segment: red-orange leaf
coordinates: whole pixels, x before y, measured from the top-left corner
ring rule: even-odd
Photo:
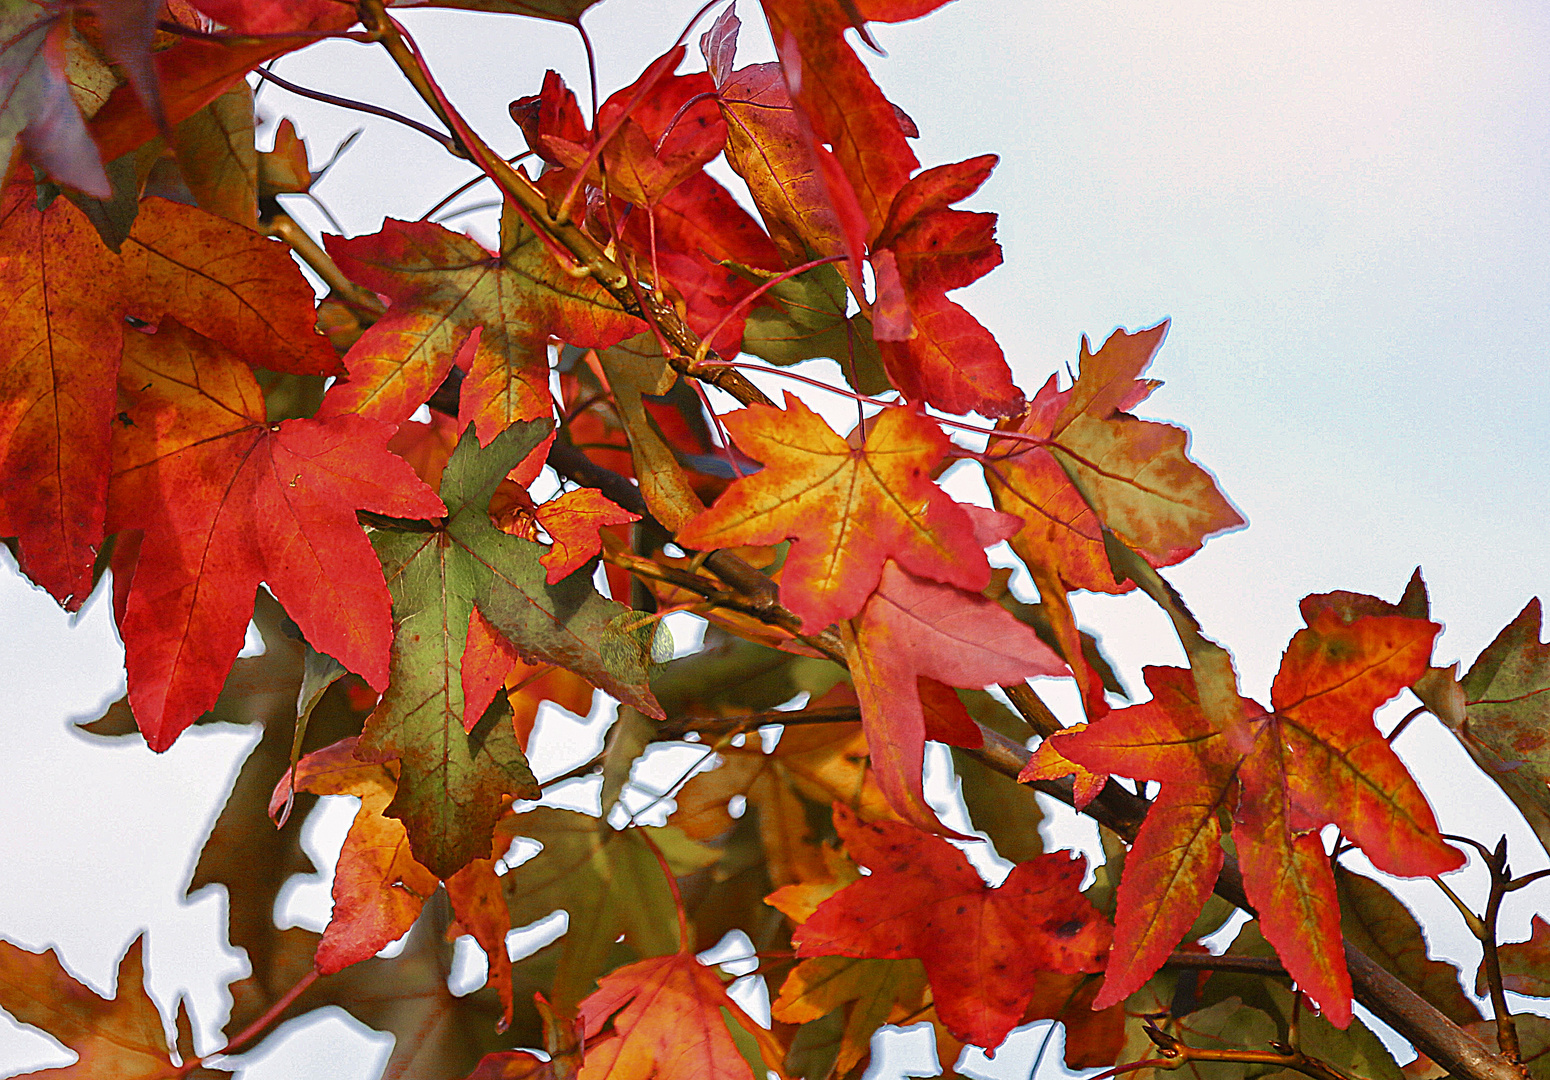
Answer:
[[[775,45],[784,65],[793,96],[811,120],[818,142],[830,144],[870,225],[869,238],[881,230],[894,196],[918,166],[896,113],[842,35],[850,26],[866,31],[845,9],[857,10],[845,0],[762,0]],[[914,18],[938,7],[946,0],[908,4],[874,3],[867,5],[863,17],[885,21]]]
[[[1039,675],[1064,676],[1068,669],[1030,628],[985,596],[917,577],[890,560],[859,618],[845,628],[846,649],[877,781],[894,810],[917,827],[933,831],[943,830],[921,792],[926,726],[916,680],[922,675],[952,686],[977,689]]]
[[[878,304],[873,311],[881,355],[892,381],[912,400],[923,400],[950,413],[976,412],[993,417],[1016,413],[1024,403],[999,346],[990,332],[962,307],[946,298],[946,292],[969,285],[1002,262],[1001,249],[994,239],[996,215],[949,209],[951,204],[969,197],[987,179],[997,160],[992,154],[928,170],[908,181],[894,198],[887,223],[873,245],[873,266],[877,270]],[[897,291],[884,288],[896,281]]]
[[[594,488],[581,488],[566,493],[537,507],[536,514],[538,523],[549,533],[552,543],[550,551],[539,559],[546,569],[546,581],[553,585],[575,571],[601,551],[603,543],[597,530],[608,525],[625,524],[640,520],[640,515],[624,510]]]
[[[130,706],[152,749],[163,750],[214,701],[243,641],[255,586],[265,581],[318,650],[335,657],[378,690],[386,687],[391,627],[389,599],[379,563],[354,515],[357,508],[403,517],[429,518],[445,513],[441,502],[386,445],[393,428],[356,416],[268,424],[260,391],[249,369],[224,349],[168,318],[154,335],[130,333],[119,379],[125,407],[116,431],[108,515],[110,528],[145,530],[120,626],[126,648]]]
[[[930,473],[952,445],[934,422],[910,408],[887,408],[876,418],[862,447],[856,450],[789,392],[785,411],[757,405],[727,415],[723,420],[740,448],[765,468],[734,483],[716,504],[679,533],[680,542],[696,548],[716,548],[794,540],[784,566],[781,590],[783,603],[803,618],[803,629],[808,633],[857,613],[881,577],[885,558],[891,557],[914,574],[980,591],[989,583],[989,565],[968,512],[932,482]]]
[[[349,276],[393,300],[388,313],[365,332],[346,357],[350,380],[332,389],[319,415],[359,414],[397,424],[408,418],[439,386],[471,333],[480,333],[462,391],[458,430],[475,420],[482,446],[512,422],[551,415],[547,345],[551,334],[582,347],[606,347],[641,329],[639,322],[623,312],[603,288],[587,279],[568,276],[526,227],[508,226],[501,255],[488,252],[474,241],[431,223],[388,220],[378,234],[344,240],[329,238],[330,252]]]
[[[835,805],[835,824],[852,858],[873,871],[824,902],[793,936],[799,957],[840,956],[888,959],[918,958],[925,963],[939,1017],[955,1037],[993,1051],[1020,1022],[1040,985],[1040,972],[1101,972],[1111,930],[1079,890],[1084,864],[1056,852],[1019,863],[998,888],[988,887],[960,851],[945,841],[896,822],[860,822],[842,805]]]
[[[320,795],[355,795],[361,802],[342,847],[334,875],[332,913],[315,955],[316,970],[327,975],[368,959],[409,931],[438,884],[437,876],[413,858],[404,824],[384,813],[397,790],[397,762],[363,763],[354,756],[357,739],[352,736],[307,755],[297,763],[294,790]],[[496,829],[490,856],[470,862],[444,883],[459,925],[476,939],[490,960],[488,984],[498,990],[508,1024],[514,1004],[505,936],[511,927],[494,862],[509,849],[513,832]],[[284,774],[270,800],[270,815],[277,815],[292,795],[291,773]]]
[[[1319,830],[1333,822],[1383,871],[1403,876],[1431,876],[1462,866],[1463,856],[1442,841],[1426,799],[1371,721],[1374,710],[1425,673],[1438,625],[1419,619],[1379,615],[1346,622],[1326,607],[1292,638],[1272,690],[1273,713],[1243,698],[1239,718],[1223,730],[1206,720],[1190,672],[1174,668],[1146,668],[1153,699],[1052,740],[1061,754],[1093,770],[1160,782],[1163,787],[1128,857],[1118,896],[1116,939],[1107,981],[1095,1004],[1101,1008],[1121,1001],[1150,977],[1195,918],[1221,867],[1219,810],[1233,810],[1233,832],[1249,899],[1259,912],[1263,931],[1293,977],[1338,1027],[1350,1022],[1350,985],[1341,945],[1339,906]]]
[[[73,96],[67,49],[83,66],[91,64],[79,39],[73,39],[69,9],[43,4],[15,3],[0,11],[0,158],[9,164],[16,149],[19,134],[29,156],[50,178],[101,199],[109,198],[112,190]]]
[[[643,960],[620,968],[598,980],[598,989],[581,1003],[579,1012],[587,1040],[597,1037],[612,1017],[614,1034],[587,1050],[579,1080],[733,1080],[754,1080],[752,1070],[730,1035],[724,1014],[734,1020],[757,1044],[766,1067],[782,1075],[783,1052],[767,1030],[755,1023],[729,996],[715,971],[699,962],[691,952],[681,950],[671,955]]]
[[[103,247],[90,223],[67,199],[57,199],[40,214],[30,186],[14,185],[6,190],[0,214],[0,271],[10,296],[0,315],[0,482],[8,495],[0,507],[0,535],[19,537],[21,569],[71,610],[78,608],[91,589],[94,554],[103,537],[110,433],[124,309],[123,280],[118,260]]]

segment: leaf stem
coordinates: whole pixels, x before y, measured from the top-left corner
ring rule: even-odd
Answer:
[[[231,1039],[220,1051],[183,1063],[176,1075],[186,1077],[202,1066],[210,1057],[227,1056],[259,1035],[285,1012],[320,976],[315,966],[284,994],[269,1006],[264,1013]]]
[[[646,830],[642,829],[640,836],[655,857],[665,877],[675,906],[680,936],[680,952],[687,954],[692,951],[692,938],[678,882],[661,850]]]
[[[260,78],[296,95],[346,109],[380,117],[406,126],[434,140],[450,153],[462,157],[457,147],[449,136],[417,121],[380,106],[307,88],[291,82],[262,67],[253,69]]]

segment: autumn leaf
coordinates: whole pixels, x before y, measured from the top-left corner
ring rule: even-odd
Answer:
[[[391,428],[360,417],[286,421],[271,427],[253,374],[225,349],[167,317],[155,334],[128,333],[118,382],[125,406],[116,431],[108,513],[109,528],[145,530],[119,627],[125,639],[130,704],[152,750],[163,750],[215,700],[244,639],[254,588],[264,580],[313,644],[380,689],[387,686],[391,628],[388,591],[354,511],[358,508],[407,517],[438,517],[444,507],[402,461],[385,450]]]
[[[192,0],[195,6],[206,15],[235,33],[246,36],[289,34],[312,31],[320,34],[345,29],[357,20],[354,8],[337,0],[220,0]]]
[[[1139,378],[1162,343],[1168,323],[1132,334],[1117,330],[1094,355],[1083,337],[1078,380],[1070,389],[1057,393],[1052,377],[1020,420],[1003,422],[998,429],[1041,439],[1040,445],[992,439],[987,457],[987,479],[1000,507],[1027,522],[1013,542],[1029,562],[1055,566],[1067,586],[1108,592],[1121,591],[1110,573],[1098,527],[1100,522],[1155,567],[1174,565],[1196,552],[1208,536],[1245,524],[1207,472],[1187,458],[1188,431],[1174,426],[1138,419],[1127,412],[1161,384]],[[1079,480],[1080,488],[1049,467],[1052,463]],[[1084,494],[1091,502],[1091,516],[1079,509]]]
[[[1264,933],[1295,980],[1338,1028],[1350,1022],[1350,984],[1341,947],[1339,906],[1319,830],[1332,822],[1363,849],[1377,868],[1401,876],[1432,876],[1462,866],[1463,856],[1442,841],[1424,796],[1371,721],[1374,710],[1426,672],[1437,624],[1398,616],[1368,616],[1348,623],[1326,608],[1292,638],[1272,688],[1272,712],[1241,698],[1238,718],[1224,729],[1207,720],[1188,670],[1150,667],[1144,671],[1153,700],[1110,714],[1080,732],[1053,737],[1060,754],[1093,770],[1161,782],[1161,790],[1125,862],[1110,970],[1095,1004],[1101,1008],[1121,1001],[1149,978],[1183,936],[1214,884],[1222,862],[1219,812],[1229,811],[1248,898],[1260,914]]]
[[[745,182],[771,238],[787,265],[843,254],[851,255],[858,267],[867,236],[867,220],[831,151],[817,143],[794,108],[778,62],[741,67],[719,82],[718,103],[727,122],[726,161]]]
[[[1550,645],[1540,641],[1542,617],[1540,600],[1534,597],[1482,652],[1461,682],[1465,704],[1462,718],[1442,710],[1442,718],[1479,766],[1502,788],[1527,819],[1543,843],[1550,844],[1550,711]]]
[[[995,215],[950,209],[951,204],[969,197],[985,182],[998,158],[988,155],[927,170],[909,180],[894,197],[885,226],[872,245],[872,262],[876,272],[877,300],[874,306],[874,331],[883,362],[893,382],[910,400],[924,401],[949,413],[977,412],[992,418],[1020,411],[1024,402],[994,336],[968,312],[945,296],[946,292],[971,284],[1002,262],[1001,249],[994,239]],[[897,311],[898,326],[885,324],[884,311]]]
[[[125,304],[123,278],[118,260],[102,246],[88,220],[67,200],[57,199],[43,212],[36,210],[30,186],[14,185],[5,190],[0,220],[0,270],[13,298],[0,313],[0,473],[8,496],[0,506],[0,534],[19,537],[21,569],[72,611],[79,608],[92,588],[92,562],[103,537],[108,480],[107,463]]]
[[[1106,922],[1078,891],[1084,866],[1062,854],[1043,855],[1017,865],[998,888],[989,888],[961,853],[945,841],[896,822],[863,823],[837,804],[834,822],[849,853],[873,873],[841,890],[803,923],[794,937],[799,957],[844,956],[896,959],[914,957],[924,962],[940,1018],[954,1036],[993,1051],[1020,1022],[1034,992],[1039,971],[1100,972],[1110,935]]]
[[[917,680],[923,676],[953,686],[976,689],[994,684],[1019,682],[1031,676],[1065,676],[1067,666],[1027,627],[993,601],[950,585],[922,579],[890,561],[885,567],[878,586],[858,618],[842,630],[877,782],[895,811],[917,827],[934,832],[943,830],[923,796],[922,779],[926,725]]]
[[[542,140],[552,155],[570,169],[588,168],[588,182],[601,187],[600,158],[612,192],[639,206],[652,206],[720,153],[726,139],[726,126],[714,101],[709,98],[716,88],[708,72],[671,75],[686,55],[686,46],[679,45],[651,63],[637,82],[611,95],[599,109],[596,129],[585,145],[551,133]],[[601,154],[588,161],[592,138],[608,138]]]
[[[1425,933],[1408,907],[1378,881],[1350,872],[1337,864],[1334,871],[1341,911],[1341,925],[1346,941],[1360,949],[1420,994],[1457,1024],[1463,1025],[1481,1020],[1480,1009],[1461,991],[1458,969],[1448,962],[1429,959]]]
[[[737,269],[747,266],[773,271],[781,266],[779,253],[755,220],[722,185],[702,170],[683,179],[645,212],[631,213],[624,222],[624,236],[643,263],[653,265],[663,282],[670,285],[682,299],[685,322],[723,356],[736,356],[743,336],[746,297],[757,286]]]
[[[880,579],[884,561],[891,556],[912,573],[977,591],[989,584],[990,568],[967,511],[932,482],[931,471],[952,446],[935,422],[909,408],[887,408],[874,420],[862,448],[853,448],[789,391],[784,411],[756,404],[722,418],[740,448],[765,466],[761,471],[740,479],[707,511],[679,533],[680,543],[702,549],[793,540],[782,574],[781,601],[803,619],[803,631],[809,633],[857,613]]]
[[[470,428],[442,474],[441,489],[449,514],[438,528],[381,527],[371,534],[392,594],[395,633],[387,692],[365,728],[358,751],[363,760],[400,759],[402,771],[389,815],[404,820],[417,859],[443,879],[484,852],[494,823],[510,796],[536,797],[536,786],[506,717],[466,734],[463,662],[469,624],[475,606],[522,656],[566,666],[623,701],[654,715],[661,714],[645,685],[649,652],[636,634],[622,627],[628,610],[598,595],[590,583],[575,574],[554,585],[546,584],[540,545],[496,530],[485,509],[495,488],[547,433],[547,423],[530,422],[509,427],[483,451]]]
[[[89,1080],[106,1076],[129,1080],[165,1077],[177,1068],[171,1059],[160,1013],[144,988],[143,935],[136,938],[120,962],[116,979],[117,993],[113,999],[104,999],[76,980],[64,968],[53,951],[32,953],[0,940],[0,1005],[21,1023],[33,1025],[49,1033],[78,1055],[78,1061],[68,1066],[28,1074],[57,1080]]]
[[[1108,711],[1101,678],[1082,658],[1080,636],[1066,594],[1071,588],[1116,593],[1131,587],[1116,581],[1103,545],[1102,530],[1108,528],[1154,567],[1173,565],[1198,551],[1207,536],[1245,524],[1208,474],[1187,457],[1188,434],[1183,428],[1139,419],[1124,411],[1145,398],[1159,384],[1139,377],[1161,345],[1167,323],[1133,334],[1117,330],[1093,356],[1084,337],[1076,385],[1061,393],[1053,375],[1020,417],[999,423],[998,430],[1017,433],[1040,442],[991,439],[983,461],[985,477],[997,508],[1017,516],[1024,524],[1010,542],[1033,574],[1063,655],[1077,674],[1090,720]]]
[[[762,296],[763,305],[748,313],[741,350],[782,366],[820,357],[834,358],[851,387],[863,394],[881,394],[891,389],[873,333],[871,319],[859,312],[847,316],[848,292],[839,272],[833,265],[821,265],[771,286]]]
[[[409,932],[440,880],[413,857],[403,823],[383,815],[398,788],[396,763],[363,763],[355,757],[357,739],[352,736],[303,757],[297,764],[293,789],[289,772],[282,777],[268,804],[271,816],[276,816],[294,791],[322,795],[352,795],[360,804],[340,852],[332,887],[333,909],[314,959],[318,971],[326,976],[375,956],[382,948]],[[485,856],[474,859],[446,881],[446,890],[459,925],[475,938],[488,956],[488,985],[495,989],[505,1006],[505,1024],[511,1021],[513,1004],[510,962],[504,940],[511,927],[494,864],[509,848],[511,834],[497,831]]]
[[[754,1074],[727,1028],[733,1022],[756,1043],[765,1068],[782,1075],[782,1051],[769,1032],[749,1017],[727,993],[719,974],[699,961],[687,946],[671,955],[636,961],[601,978],[597,991],[580,1004],[580,1015],[586,1039],[595,1039],[612,1019],[613,1034],[588,1049],[579,1076],[584,1080],[640,1080],[692,1077],[696,1080],[754,1080]]]
[[[551,550],[539,560],[546,568],[546,583],[553,585],[577,570],[603,550],[599,529],[611,525],[626,524],[640,520],[640,515],[624,510],[594,488],[577,488],[539,505],[536,509],[537,521],[551,537]]]
[[[889,103],[843,36],[846,29],[854,26],[865,36],[865,24],[852,15],[856,7],[839,0],[761,0],[793,97],[810,119],[818,142],[830,144],[869,224],[868,239],[881,231],[894,197],[918,166],[893,105]],[[864,5],[866,19],[891,22],[920,17],[947,0],[875,0]]]
[[[359,414],[397,424],[407,419],[438,388],[462,349],[472,349],[460,402],[459,429],[474,421],[484,446],[509,424],[552,414],[547,343],[552,334],[581,347],[606,347],[640,330],[640,323],[623,312],[610,295],[589,279],[567,275],[536,236],[508,213],[500,255],[488,252],[474,241],[432,223],[388,220],[378,234],[350,239],[328,238],[329,252],[349,276],[392,300],[388,313],[367,330],[346,356],[349,380],[332,389],[319,415]]]
[[[196,113],[240,82],[245,74],[265,61],[304,45],[306,40],[297,38],[236,43],[183,36],[168,48],[152,53],[151,62],[167,122],[174,125]],[[116,88],[91,118],[88,128],[104,161],[111,162],[145,144],[162,132],[161,125],[132,86],[127,84]]]
[[[1532,918],[1530,938],[1526,941],[1503,943],[1497,947],[1504,990],[1535,997],[1550,997],[1550,923],[1536,913]],[[1475,977],[1475,994],[1480,997],[1489,997],[1486,967],[1483,959]]]

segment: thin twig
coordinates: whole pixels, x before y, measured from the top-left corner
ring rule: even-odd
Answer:
[[[276,75],[272,72],[261,67],[253,69],[261,78],[299,96],[394,121],[410,128],[434,140],[450,153],[459,154],[455,144],[447,135],[419,122],[383,107],[303,87]]]

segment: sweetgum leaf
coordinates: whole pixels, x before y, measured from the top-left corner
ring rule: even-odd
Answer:
[[[13,185],[5,190],[0,215],[0,273],[12,298],[0,313],[0,478],[8,495],[0,507],[0,534],[19,537],[21,570],[72,611],[79,608],[92,588],[92,563],[102,539],[106,506],[110,425],[115,403],[114,384],[121,350],[124,283],[119,260],[103,247],[86,218],[67,200],[56,199],[44,212],[37,211],[30,186]]]
[[[1461,683],[1466,703],[1463,721],[1447,716],[1443,718],[1474,759],[1522,811],[1546,849],[1550,850],[1550,711],[1550,644],[1541,642],[1541,603],[1534,597],[1482,652]]]
[[[922,676],[953,686],[975,689],[1041,675],[1058,677],[1067,673],[1066,665],[1029,628],[983,595],[918,577],[889,560],[877,588],[858,617],[842,631],[877,780],[894,811],[917,827],[934,832],[943,830],[923,795],[924,744],[927,732],[917,681]]]
[[[822,956],[800,961],[787,977],[771,1007],[772,1017],[785,1023],[808,1024],[839,1008],[845,1008],[844,1024],[834,1065],[835,1075],[844,1076],[869,1056],[871,1039],[881,1025],[918,1013],[927,987],[926,970],[919,960],[859,959],[843,956]]]
[[[1152,701],[1111,713],[1082,731],[1052,738],[1060,754],[1094,771],[1162,782],[1161,791],[1126,861],[1116,920],[1116,942],[1099,1008],[1120,1002],[1147,980],[1185,933],[1210,891],[1221,865],[1220,812],[1229,809],[1246,888],[1267,936],[1295,980],[1340,1028],[1350,1022],[1350,984],[1342,953],[1338,901],[1318,830],[1332,822],[1360,845],[1379,869],[1402,876],[1431,876],[1461,866],[1463,857],[1443,842],[1424,796],[1371,721],[1374,710],[1426,672],[1437,624],[1398,616],[1369,616],[1346,624],[1335,611],[1321,610],[1290,642],[1272,689],[1273,712],[1240,697],[1235,712],[1218,702],[1208,715],[1194,679],[1183,668],[1146,668]]]
[[[309,754],[297,764],[295,790],[318,795],[354,795],[361,802],[341,850],[332,888],[334,904],[328,925],[317,948],[315,964],[320,974],[330,974],[369,959],[410,930],[438,885],[438,878],[412,857],[403,823],[383,815],[398,788],[396,763],[364,764],[354,757],[357,741],[353,736]],[[494,866],[510,845],[510,832],[495,829],[491,847],[445,881],[446,891],[460,926],[475,937],[488,958],[488,982],[504,1004],[503,1026],[510,1023],[513,1010],[511,964],[505,948],[505,936],[511,927]],[[269,803],[272,815],[292,796],[290,773],[282,776]]]
[[[332,389],[319,415],[359,414],[402,424],[441,385],[456,357],[477,332],[460,398],[459,428],[476,421],[482,446],[509,424],[550,415],[548,343],[551,334],[583,348],[604,348],[642,328],[599,284],[566,274],[534,233],[508,214],[499,255],[487,251],[474,241],[432,223],[388,220],[377,234],[349,239],[328,238],[328,250],[348,276],[391,299],[390,311],[369,328],[345,357],[350,378]]]
[[[934,422],[910,408],[887,408],[873,421],[863,447],[855,449],[788,391],[785,411],[758,404],[727,415],[723,420],[741,449],[765,465],[761,471],[736,481],[714,506],[678,533],[680,542],[697,549],[793,541],[783,569],[781,600],[802,618],[804,633],[856,614],[880,580],[885,559],[892,557],[908,571],[976,591],[990,583],[990,568],[968,512],[932,482],[930,473],[952,445]]]
[[[161,1016],[144,988],[143,934],[130,945],[118,968],[115,998],[104,999],[69,975],[52,950],[37,955],[0,940],[0,1005],[20,1022],[41,1028],[78,1054],[78,1060],[69,1066],[30,1074],[65,1080],[87,1080],[108,1076],[130,1080],[164,1077],[176,1068],[171,1061]]]
[[[240,225],[251,227],[257,221],[259,189],[258,170],[259,155],[254,142],[255,115],[252,89],[242,81],[202,109],[180,122],[174,134],[173,144],[182,177],[201,208]]]
[[[830,956],[922,959],[930,981],[940,1017],[955,1037],[994,1050],[1020,1022],[1041,971],[1100,972],[1110,936],[1108,924],[1078,891],[1084,866],[1062,854],[1043,855],[1017,865],[999,888],[988,888],[960,851],[945,841],[896,822],[861,823],[840,804],[835,807],[835,823],[849,853],[873,873],[843,888],[800,926],[794,938],[799,957]]]
[[[0,160],[10,161],[20,136],[30,157],[54,180],[101,199],[109,198],[112,189],[72,93],[66,69],[66,47],[73,33],[69,11],[23,0],[8,0],[0,9]]]
[[[878,301],[873,309],[878,347],[891,380],[910,400],[922,400],[949,413],[977,412],[992,418],[1016,413],[1025,405],[1001,350],[991,333],[962,307],[946,298],[945,292],[970,285],[1003,261],[1000,248],[994,239],[995,215],[950,209],[951,204],[969,197],[988,177],[997,160],[992,154],[927,170],[909,180],[895,195],[886,225],[873,244],[873,267],[877,271]],[[888,330],[883,322],[885,309],[902,324]],[[898,292],[889,296],[890,283]]]
[[[754,1080],[754,1073],[729,1031],[730,1021],[754,1040],[764,1067],[780,1074],[783,1052],[770,1033],[749,1017],[727,994],[720,977],[686,949],[670,955],[635,962],[602,977],[597,990],[580,1005],[580,1017],[586,1039],[592,1040],[612,1021],[613,1035],[589,1047],[579,1075],[581,1080],[647,1080],[651,1077],[681,1077],[687,1080]]]
[[[486,851],[492,826],[510,797],[536,798],[538,789],[506,717],[489,718],[471,734],[464,734],[463,657],[471,614],[475,606],[521,655],[565,666],[629,704],[658,717],[661,713],[645,684],[649,655],[639,637],[620,627],[628,609],[602,597],[579,574],[547,585],[540,545],[499,531],[485,511],[495,487],[548,432],[549,424],[534,421],[510,426],[482,451],[470,427],[442,474],[441,489],[449,513],[441,527],[427,530],[383,526],[371,534],[393,597],[394,638],[389,688],[364,731],[358,751],[363,760],[400,759],[399,790],[387,813],[404,821],[417,859],[443,879]]]
[[[793,105],[778,62],[740,68],[720,84],[718,102],[727,123],[726,157],[729,165],[744,179],[770,236],[788,266],[811,259],[849,253],[858,260],[866,241],[867,223],[848,181],[841,175],[829,176],[840,171],[831,152],[818,144]]]
[[[1422,995],[1452,1021],[1462,1026],[1482,1019],[1479,1010],[1460,988],[1458,970],[1449,963],[1428,959],[1425,933],[1410,910],[1384,886],[1369,878],[1355,874],[1336,865],[1335,878],[1341,909],[1341,929],[1347,941],[1361,950]]]
[[[438,517],[444,507],[403,462],[385,449],[392,429],[357,416],[268,424],[264,404],[250,370],[222,347],[167,317],[155,334],[129,332],[119,376],[122,412],[115,439],[108,519],[112,528],[145,530],[118,623],[126,645],[130,704],[152,750],[161,751],[214,702],[243,642],[254,588],[264,580],[313,644],[379,688],[387,686],[391,626],[388,594],[375,558],[354,514],[357,508],[410,517]]]
[[[890,389],[870,320],[864,314],[846,315],[848,294],[839,272],[827,263],[776,284],[762,295],[767,304],[750,311],[745,325],[742,350],[782,366],[817,357],[833,358],[854,389],[863,394],[880,394]]]
[[[1534,997],[1550,997],[1550,923],[1537,913],[1532,920],[1531,937],[1526,941],[1501,944],[1498,949],[1503,985],[1506,990]],[[1484,998],[1489,992],[1483,960],[1476,976],[1475,993]]]
[[[883,226],[894,197],[920,164],[909,146],[896,113],[843,36],[845,30],[854,25],[865,35],[865,28],[851,17],[841,0],[761,0],[795,100],[810,120],[818,142],[830,144],[869,225],[868,238],[875,237]],[[864,17],[884,22],[915,18],[939,7],[947,0],[923,0],[891,3],[883,0],[865,5]]]

